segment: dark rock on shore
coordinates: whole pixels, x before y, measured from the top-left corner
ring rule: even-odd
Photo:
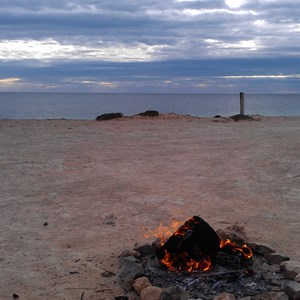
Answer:
[[[252,116],[240,114],[236,114],[238,115],[234,115],[229,118],[232,119],[236,122],[241,121],[252,121],[255,119]]]
[[[154,117],[159,116],[159,112],[155,110],[148,110],[144,112],[138,114],[138,116],[143,116]]]
[[[98,121],[109,120],[121,118],[123,117],[123,114],[121,113],[105,113],[107,114],[103,114],[96,117],[97,122]]]

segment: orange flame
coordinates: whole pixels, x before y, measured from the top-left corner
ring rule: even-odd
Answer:
[[[146,233],[144,235],[145,238],[152,238],[154,237],[159,239],[162,246],[166,241],[179,227],[179,226],[183,223],[177,220],[173,220],[171,224],[168,226],[166,226],[161,223],[160,222],[159,227],[153,230],[150,230]]]
[[[211,259],[209,256],[201,260],[197,260],[190,258],[186,252],[174,255],[165,250],[165,256],[161,259],[161,263],[166,266],[170,270],[175,272],[184,271],[190,272],[197,271],[207,271],[211,269],[212,265]],[[170,226],[166,226],[161,223],[157,229],[148,231],[144,236],[146,238],[154,237],[158,238],[161,246],[163,245],[172,234],[177,235],[184,235],[184,228],[180,228],[181,222],[177,220],[173,220]],[[250,259],[253,255],[251,248],[245,244],[241,246],[227,239],[228,240],[221,240],[220,245],[220,249],[225,249],[231,252],[236,253],[241,253],[245,259]]]
[[[161,261],[163,265],[164,265],[170,270],[176,272],[182,271],[184,270],[188,272],[197,271],[207,271],[211,268],[212,264],[210,258],[205,259],[202,261],[195,260],[189,257],[187,253],[182,253],[174,255],[170,253],[165,250],[165,255]]]
[[[250,259],[252,256],[253,258],[253,253],[250,247],[245,244],[244,244],[241,246],[233,242],[230,242],[232,241],[228,239],[226,240],[221,240],[220,245],[220,249],[228,248],[231,251],[235,253],[240,252],[243,256],[246,259]]]

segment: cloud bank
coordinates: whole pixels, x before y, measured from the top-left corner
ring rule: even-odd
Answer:
[[[118,1],[99,1],[91,0],[59,1],[31,0],[27,1],[3,0],[1,4],[0,19],[0,91],[13,90],[23,90],[113,92],[216,92],[237,92],[242,89],[248,92],[299,92],[300,12],[298,0],[214,0],[168,0],[164,1],[150,0],[141,2],[136,0]]]

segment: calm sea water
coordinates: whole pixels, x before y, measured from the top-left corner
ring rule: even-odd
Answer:
[[[133,115],[151,109],[164,113],[175,112],[173,113],[196,116],[212,116],[216,115],[229,116],[239,113],[239,94],[234,95],[228,94],[103,94],[81,93],[2,93],[0,95],[0,119],[58,119],[62,118],[69,119],[95,119],[99,114],[114,112],[120,112],[126,115]],[[259,114],[269,116],[300,116],[300,94],[286,95],[263,95],[245,94],[245,114]]]

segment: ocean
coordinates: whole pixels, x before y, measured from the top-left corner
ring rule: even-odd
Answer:
[[[83,93],[42,93],[0,92],[0,119],[80,119],[93,120],[99,115],[106,113],[116,112],[120,112],[126,115],[133,115],[148,110],[156,110],[160,113],[171,113],[204,117],[210,117],[215,115],[230,116],[239,113],[239,94],[135,94],[119,93],[121,94]],[[258,114],[268,116],[300,116],[300,94],[245,94],[245,114]]]

